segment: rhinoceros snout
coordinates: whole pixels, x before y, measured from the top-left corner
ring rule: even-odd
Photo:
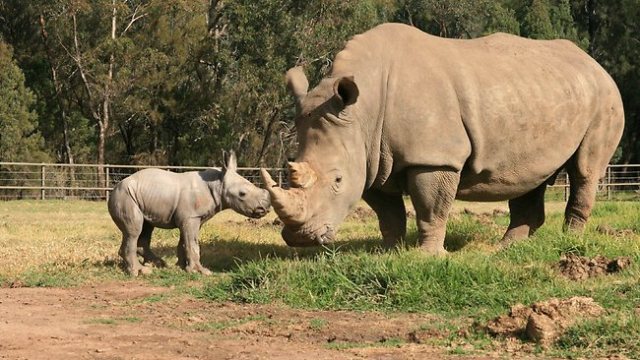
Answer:
[[[267,207],[265,208],[264,206],[260,206],[253,210],[251,217],[256,218],[260,218],[264,216],[269,212],[269,208]]]

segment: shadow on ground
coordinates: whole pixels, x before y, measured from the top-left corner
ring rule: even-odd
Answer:
[[[312,258],[324,252],[352,253],[356,252],[379,253],[384,252],[380,235],[373,236],[351,237],[339,240],[327,246],[303,248],[296,248],[288,247],[284,242],[278,243],[260,243],[245,241],[238,238],[223,238],[216,236],[205,239],[200,244],[201,261],[204,266],[215,272],[229,272],[237,268],[242,264],[267,258],[284,259],[307,259]],[[454,229],[447,232],[445,242],[446,251],[453,252],[459,251],[474,240],[474,234],[467,231]],[[169,267],[175,266],[176,258],[176,248],[178,241],[177,237],[174,245],[153,246],[152,239],[152,250],[155,254],[164,259]],[[418,235],[416,229],[407,231],[407,240],[398,248],[414,248],[418,246]],[[114,266],[121,266],[119,258],[102,261],[100,265],[109,267]],[[489,229],[481,229],[485,231]]]
[[[289,247],[284,244],[256,243],[248,242],[237,239],[222,239],[218,238],[200,244],[201,261],[204,266],[215,272],[229,272],[234,270],[244,263],[270,258],[281,259],[307,259],[315,257],[324,252],[353,253],[361,252],[372,253],[381,253],[394,250],[385,250],[381,245],[381,239],[376,237],[360,237],[341,240],[327,246],[303,248],[295,248]],[[458,251],[466,246],[474,238],[468,234],[448,233],[445,242],[445,246],[448,251]],[[176,252],[176,246],[166,246],[152,247],[154,253],[164,259],[169,267],[175,266]],[[412,248],[417,247],[417,234],[414,230],[408,234],[406,243],[400,244],[400,248]],[[102,263],[103,266],[119,266],[120,264],[110,260]]]

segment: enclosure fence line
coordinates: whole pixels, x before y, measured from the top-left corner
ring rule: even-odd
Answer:
[[[0,162],[0,200],[31,199],[84,199],[91,200],[108,199],[110,192],[116,184],[128,176],[144,168],[157,168],[175,172],[197,171],[215,168],[200,166],[159,166],[155,165],[71,164],[36,163],[14,162]],[[236,171],[256,185],[261,185],[260,168],[252,167],[239,167]],[[275,181],[282,186],[287,186],[286,168],[267,168]]]
[[[0,200],[31,199],[108,199],[109,193],[118,182],[137,171],[144,168],[159,168],[175,172],[196,171],[212,168],[200,166],[175,166],[74,164],[35,163],[15,162],[0,162]],[[598,198],[609,200],[640,200],[640,164],[627,164],[625,165],[609,165],[598,187]],[[569,179],[567,173],[561,172],[558,176],[554,185],[547,190],[547,198],[558,200],[567,200],[569,193]],[[260,168],[252,167],[240,167],[237,172],[257,185],[261,185]],[[267,168],[273,178],[282,186],[287,186],[288,172],[283,168]]]

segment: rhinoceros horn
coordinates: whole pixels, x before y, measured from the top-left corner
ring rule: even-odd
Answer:
[[[306,198],[304,192],[298,188],[294,188],[287,190],[280,188],[263,167],[261,170],[261,176],[264,184],[271,197],[271,203],[275,211],[281,220],[287,225],[295,226],[303,224],[306,220]]]
[[[288,162],[289,169],[290,173],[290,178],[291,186],[295,188],[301,188],[303,189],[311,187],[315,182],[317,180],[317,176],[314,170],[311,168],[307,162]]]

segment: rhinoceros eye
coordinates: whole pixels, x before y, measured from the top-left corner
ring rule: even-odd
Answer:
[[[246,196],[246,195],[245,191],[241,191],[243,190],[239,191],[238,195],[242,198]]]
[[[338,175],[340,176],[336,176],[335,181],[338,185],[339,184],[342,182],[342,176]]]

